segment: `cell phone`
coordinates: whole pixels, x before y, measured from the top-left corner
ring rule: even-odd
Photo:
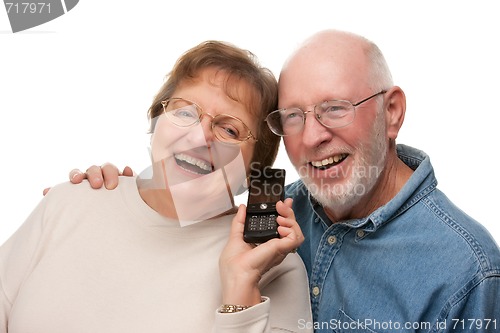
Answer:
[[[263,169],[252,169],[249,182],[249,192],[248,196],[244,229],[244,241],[248,243],[262,243],[274,238],[279,238],[279,234],[277,230],[278,226],[276,219],[278,216],[276,209],[276,203],[280,200],[284,201],[284,191],[286,171],[283,169],[265,168]]]

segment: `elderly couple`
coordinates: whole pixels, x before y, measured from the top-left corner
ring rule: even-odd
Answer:
[[[54,186],[13,236],[0,249],[0,332],[320,332],[443,332],[468,331],[473,319],[475,332],[494,332],[500,327],[500,250],[487,230],[459,209],[439,190],[428,155],[419,150],[395,143],[405,115],[406,103],[403,90],[393,84],[391,73],[379,48],[367,39],[347,32],[330,30],[318,32],[304,41],[284,64],[277,83],[273,75],[259,64],[253,54],[227,43],[208,41],[189,50],[179,58],[149,108],[152,168],[134,177],[128,167],[121,178],[115,166],[90,167],[85,174],[76,170],[70,173],[71,182]],[[271,167],[276,156],[281,137],[300,179],[286,187],[286,200],[277,204],[280,237],[256,246],[243,241],[244,206],[234,207],[233,196],[241,192],[250,169]]]

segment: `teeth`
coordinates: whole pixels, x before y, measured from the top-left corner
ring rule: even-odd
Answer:
[[[212,170],[211,166],[206,162],[202,160],[180,153],[182,154],[176,154],[174,157],[179,160],[184,161],[188,163],[196,166],[203,170],[210,171]]]
[[[311,164],[315,167],[320,167],[328,165],[333,163],[337,163],[342,160],[348,155],[346,154],[340,154],[332,157],[327,158],[320,161],[311,161]]]

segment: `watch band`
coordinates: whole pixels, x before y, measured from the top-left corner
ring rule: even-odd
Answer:
[[[242,305],[224,304],[220,306],[220,307],[218,310],[219,313],[234,313],[242,311],[247,309],[251,307],[251,306]],[[264,303],[266,299],[265,298],[261,298],[261,304],[263,301]]]
[[[240,305],[224,304],[219,308],[219,313],[234,313],[242,311],[251,307],[251,306]]]

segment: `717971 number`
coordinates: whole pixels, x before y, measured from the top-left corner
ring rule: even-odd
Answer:
[[[497,326],[497,319],[452,319],[452,329],[459,329],[466,330],[464,329],[471,330],[475,330],[473,329],[479,330],[491,328],[496,330]]]
[[[37,3],[33,2],[11,3],[5,3],[8,14],[12,12],[16,14],[33,14],[46,12],[47,13],[51,13],[50,3],[38,2]]]

